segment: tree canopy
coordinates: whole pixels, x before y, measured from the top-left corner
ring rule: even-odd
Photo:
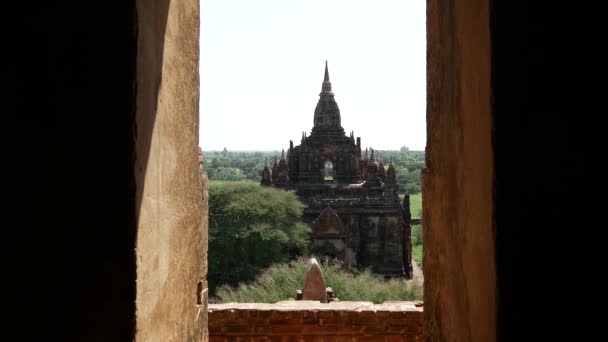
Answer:
[[[310,229],[301,221],[303,205],[292,192],[262,187],[257,183],[244,181],[236,182],[223,182],[211,181],[209,187],[209,209],[210,213],[209,224],[209,287],[213,294],[216,287],[223,284],[235,285],[243,281],[252,281],[261,270],[273,263],[285,261],[300,254],[307,248]]]

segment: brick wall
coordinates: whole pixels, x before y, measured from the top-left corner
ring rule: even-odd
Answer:
[[[289,300],[273,304],[245,303],[210,304],[208,308],[208,321],[210,342],[231,341],[422,341],[423,311],[422,302],[387,302],[375,305],[370,302],[333,302],[325,304],[313,301],[293,301]]]

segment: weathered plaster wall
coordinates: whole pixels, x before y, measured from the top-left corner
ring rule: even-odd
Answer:
[[[496,337],[496,280],[493,211],[493,168],[491,100],[491,74],[489,16],[489,5],[487,0],[427,0],[427,95],[427,133],[426,168],[423,173],[424,278],[425,308],[425,334],[430,341],[494,341]]]
[[[198,155],[198,64],[199,4],[197,0],[168,0],[146,1],[137,1],[138,36],[137,45],[136,174],[138,222],[137,244],[136,340],[141,341],[203,341],[206,337],[206,299],[207,211],[204,187],[205,179],[201,176]],[[197,305],[197,295],[202,295],[201,305]]]
[[[332,302],[325,304],[315,301],[285,301],[273,304],[245,303],[209,304],[209,329],[211,342],[230,341],[269,341],[352,341],[422,341],[423,309],[417,302],[389,302],[374,305],[370,302]]]

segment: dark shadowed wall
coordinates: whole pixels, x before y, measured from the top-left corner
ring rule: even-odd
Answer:
[[[489,5],[487,0],[448,1],[429,0],[427,10],[427,92],[427,129],[426,168],[423,173],[423,210],[425,324],[425,336],[432,341],[494,341],[496,325],[496,268],[494,258],[493,188],[494,176],[492,142],[491,71]]]
[[[8,260],[10,295],[17,303],[10,316],[26,325],[19,330],[18,340],[110,341],[156,340],[196,341],[204,338],[207,304],[197,306],[197,295],[205,296],[206,234],[203,181],[198,163],[198,1],[174,0],[170,1],[115,1],[91,3],[74,1],[33,5],[19,13],[27,14],[20,22],[20,29],[10,35],[16,44],[10,56],[17,56],[7,70],[16,76],[10,108],[18,110],[12,117],[18,121],[3,135],[16,134],[16,139],[9,145],[14,195],[6,195],[19,210],[9,210],[16,218],[3,250],[15,249]]]

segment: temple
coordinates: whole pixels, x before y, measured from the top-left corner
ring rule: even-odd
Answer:
[[[392,162],[386,168],[372,149],[366,149],[362,157],[361,139],[352,132],[347,136],[341,124],[340,110],[334,96],[326,62],[325,73],[319,100],[314,113],[314,125],[309,136],[303,131],[300,145],[294,146],[291,140],[286,154],[284,149],[278,162],[275,157],[272,172],[266,161],[262,175],[261,185],[296,191],[299,198],[305,204],[304,219],[312,228],[310,251],[314,256],[329,256],[339,258],[349,269],[371,267],[374,272],[390,276],[412,277],[409,196],[405,196],[403,205],[399,198],[395,170]]]

